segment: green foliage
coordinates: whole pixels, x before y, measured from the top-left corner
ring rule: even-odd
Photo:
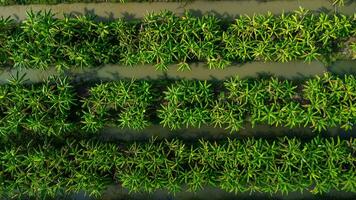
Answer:
[[[8,59],[7,56],[8,55],[5,47],[7,42],[15,29],[16,25],[15,26],[14,20],[10,19],[10,17],[6,18],[0,18],[0,64],[2,65],[6,63]]]
[[[51,78],[44,83],[39,85],[32,85],[28,86],[24,84],[24,76],[19,77],[17,74],[8,84],[0,86],[0,132],[1,136],[29,131],[30,132],[46,135],[60,135],[65,132],[72,130],[73,126],[69,119],[71,113],[70,111],[75,102],[75,98],[73,90],[67,79]]]
[[[154,64],[157,70],[167,70],[168,65],[175,63],[179,65],[179,70],[190,69],[188,62],[200,61],[206,63],[209,68],[225,68],[233,62],[264,61],[272,61],[285,62],[293,60],[302,59],[308,62],[329,57],[340,48],[341,44],[353,35],[356,29],[355,17],[338,14],[314,14],[302,8],[293,13],[283,14],[275,16],[270,13],[265,15],[241,16],[237,17],[234,22],[225,22],[214,16],[195,17],[187,11],[181,18],[168,11],[147,14],[141,21],[125,21],[121,19],[103,22],[95,21],[95,16],[88,16],[66,17],[62,19],[56,19],[51,12],[28,13],[28,18],[19,24],[7,19],[0,19],[0,36],[5,39],[0,39],[0,62],[5,65],[21,68],[34,68],[45,69],[54,65],[60,72],[71,67],[88,67],[111,63],[116,64],[130,65],[142,63]]]
[[[148,14],[143,20],[141,25],[142,29],[139,33],[140,54],[139,55],[143,63],[149,63],[156,62],[165,66],[170,63],[178,61],[184,63],[188,60],[193,60],[195,59],[203,61],[216,57],[220,41],[221,29],[219,20],[217,18],[210,16],[204,16],[201,18],[195,18],[187,11],[183,17],[176,16],[171,12],[165,11],[158,14]],[[184,66],[187,68],[190,66]]]
[[[86,88],[82,86],[78,88],[81,93],[74,93],[73,89],[79,86],[71,85],[66,79],[54,78],[42,84],[29,85],[23,84],[23,77],[12,79],[9,84],[0,86],[0,133],[4,136],[23,132],[36,133],[42,135],[60,135],[74,130],[78,131],[96,133],[101,129],[108,126],[141,130],[152,124],[158,123],[172,130],[184,128],[198,128],[204,125],[224,128],[232,132],[236,132],[250,124],[254,127],[259,124],[292,128],[303,127],[311,127],[316,133],[335,127],[340,127],[345,130],[351,130],[356,123],[356,81],[354,75],[346,75],[341,78],[327,73],[322,76],[309,79],[301,83],[275,78],[247,79],[231,78],[222,82],[194,81],[184,80],[168,82],[128,81],[123,81],[102,83]]]
[[[230,26],[223,37],[224,46],[223,53],[224,58],[230,60],[236,60],[243,62],[257,60],[284,62],[303,58],[307,61],[318,59],[322,55],[330,54],[334,50],[330,41],[339,38],[346,36],[354,27],[352,19],[341,15],[335,15],[331,16],[321,12],[320,15],[316,16],[312,14],[307,10],[301,8],[293,14],[289,14],[276,17],[269,13],[266,15],[242,16],[235,20],[235,23]]]
[[[356,122],[356,112],[355,108],[356,92],[356,82],[353,75],[347,75],[342,79],[327,73],[320,77],[318,76],[308,80],[302,84],[296,84],[291,81],[274,78],[257,80],[242,80],[237,77],[233,78],[224,82],[225,88],[216,90],[213,94],[211,89],[204,92],[198,91],[198,88],[212,88],[204,80],[197,83],[191,83],[191,88],[197,88],[194,90],[188,90],[186,85],[182,85],[179,81],[167,89],[161,109],[158,110],[158,115],[161,119],[161,124],[173,130],[183,126],[198,127],[202,124],[213,125],[219,127],[223,127],[233,132],[239,131],[248,122],[254,126],[257,124],[265,124],[273,126],[283,126],[291,128],[302,127],[310,127],[315,131],[320,132],[329,128],[341,126],[344,130],[350,130]]]
[[[0,178],[3,183],[0,187],[1,194],[5,197],[12,197],[18,195],[17,198],[27,195],[33,197],[46,196],[53,197],[55,193],[68,193],[83,190],[93,196],[99,196],[109,184],[119,183],[132,192],[152,192],[158,189],[166,189],[173,193],[182,190],[182,186],[187,186],[189,191],[197,191],[206,186],[215,186],[229,192],[264,192],[273,194],[279,192],[285,193],[308,190],[315,194],[321,194],[335,189],[350,192],[356,192],[356,175],[355,157],[356,143],[354,139],[347,140],[333,139],[324,139],[317,137],[310,141],[302,141],[298,139],[279,138],[273,141],[258,139],[231,140],[220,142],[212,142],[201,140],[197,145],[186,144],[179,140],[165,141],[152,141],[145,143],[135,143],[123,146],[107,143],[99,143],[92,140],[88,141],[71,141],[59,146],[49,142],[37,146],[32,144],[18,147],[7,145],[4,150],[0,152]]]
[[[182,126],[189,127],[199,127],[203,124],[207,123],[209,119],[209,113],[208,106],[211,102],[213,94],[211,88],[211,84],[208,84],[207,81],[178,81],[167,88],[167,91],[164,91],[164,101],[161,105],[161,108],[157,111],[159,116],[162,120],[160,123],[164,126],[168,127],[173,130],[181,128]]]
[[[116,125],[119,127],[127,127],[133,129],[142,129],[146,127],[150,124],[149,119],[147,119],[148,106],[153,104],[152,103],[151,85],[147,82],[143,81],[142,82],[134,81],[129,82],[127,81],[118,81],[120,82],[102,83],[90,88],[89,91],[89,97],[84,99],[82,106],[83,109],[82,122],[85,126],[81,127],[86,131],[95,132],[97,131],[106,125]]]
[[[23,196],[38,197],[42,199],[52,198],[58,195],[73,192],[78,192],[83,189],[92,196],[98,196],[108,183],[106,175],[97,173],[98,170],[107,170],[106,168],[102,168],[108,155],[110,146],[108,145],[100,145],[87,142],[73,143],[73,141],[69,142],[60,149],[56,149],[47,141],[42,145],[30,148],[31,144],[26,145],[16,148],[8,148],[0,152],[0,155],[2,164],[0,173],[2,182],[1,189],[3,197],[7,194],[14,198],[19,198]],[[109,162],[113,165],[113,160],[106,160]],[[77,160],[72,160],[73,157]]]
[[[345,80],[338,79],[334,79],[330,74],[326,74],[322,77],[317,77],[316,79],[308,80],[305,85],[303,91],[303,96],[310,102],[302,106],[306,109],[305,116],[307,116],[305,123],[311,123],[315,129],[319,130],[325,129],[326,126],[334,126],[339,123],[341,123],[343,128],[347,129],[351,129],[355,123],[356,115],[356,109],[354,104],[355,100],[355,79],[349,76],[345,76]]]

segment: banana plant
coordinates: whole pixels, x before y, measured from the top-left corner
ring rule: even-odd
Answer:
[[[214,16],[194,17],[189,11],[179,17],[170,12],[150,13],[141,20],[137,21],[126,21],[119,19],[108,22],[98,22],[95,15],[87,15],[75,17],[66,16],[62,19],[56,19],[52,12],[28,12],[28,18],[19,24],[7,19],[0,19],[1,35],[0,48],[0,62],[17,68],[28,68],[47,69],[52,66],[61,72],[73,67],[86,68],[106,64],[116,64],[133,65],[141,63],[153,64],[157,70],[167,70],[170,64],[178,64],[179,71],[190,70],[189,62],[205,62],[210,69],[216,68],[223,69],[233,62],[263,61],[276,61],[287,62],[292,60],[303,59],[309,62],[316,59],[327,58],[342,48],[342,44],[354,35],[353,16],[321,13],[317,15],[301,8],[294,12],[277,16],[268,13],[264,15],[242,16],[237,17],[234,22],[224,22]]]
[[[29,131],[33,133],[44,135],[57,135],[57,136],[72,130],[74,127],[74,123],[69,123],[69,118],[71,109],[74,104],[74,93],[71,86],[66,79],[59,80],[51,79],[41,85],[33,85],[29,86],[25,85],[25,74],[21,76],[17,73],[10,81],[4,92],[2,108],[1,109],[5,115],[2,115],[1,124],[1,131],[6,135],[17,134],[23,132]]]
[[[355,166],[352,156],[355,144],[355,139],[343,140],[336,138],[325,138],[317,137],[309,141],[304,141],[300,139],[283,137],[273,141],[265,139],[231,139],[224,141],[214,142],[202,140],[192,145],[176,139],[160,141],[152,140],[144,142],[135,142],[122,145],[103,143],[92,140],[67,140],[60,144],[53,141],[47,141],[37,144],[33,141],[24,146],[17,146],[13,144],[5,144],[6,150],[0,152],[2,178],[7,183],[0,186],[5,196],[22,198],[25,194],[34,197],[48,197],[58,193],[83,191],[94,197],[98,197],[108,185],[120,181],[124,187],[133,192],[153,192],[159,189],[167,189],[171,191],[181,191],[184,185],[191,191],[198,191],[206,186],[214,186],[224,190],[237,193],[244,192],[254,192],[285,193],[309,190],[315,194],[322,194],[334,189],[353,192],[355,188],[353,183]],[[59,163],[55,165],[49,165],[54,161]],[[120,172],[114,174],[113,170]],[[329,177],[328,181],[324,180]]]
[[[157,110],[159,119],[161,117],[161,124],[166,127],[167,126],[172,129],[180,128],[181,126],[192,127],[199,127],[203,124],[207,124],[209,121],[209,103],[212,97],[212,93],[211,84],[209,84],[205,81],[203,82],[199,82],[185,81],[184,80],[176,82],[166,89],[169,89],[163,93],[165,94],[164,98],[167,102],[161,105],[161,109]]]
[[[147,118],[148,107],[151,103],[152,99],[151,89],[151,85],[145,81],[139,82],[133,80],[131,81],[122,81],[110,83],[105,83],[99,84],[89,89],[90,96],[82,100],[82,105],[83,113],[82,117],[83,129],[87,131],[95,132],[102,128],[105,125],[115,125],[122,128],[143,129],[149,125]],[[115,115],[111,115],[110,113],[115,113]]]

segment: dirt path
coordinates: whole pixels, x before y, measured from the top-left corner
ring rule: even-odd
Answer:
[[[300,79],[322,74],[327,71],[341,75],[346,74],[356,74],[356,60],[347,60],[343,61],[338,61],[326,68],[321,62],[314,61],[309,64],[302,61],[297,61],[285,63],[278,63],[272,62],[268,63],[258,62],[254,62],[234,65],[222,70],[218,69],[209,70],[203,63],[192,64],[192,70],[183,72],[177,71],[177,66],[173,65],[169,67],[169,70],[165,72],[161,71],[156,71],[152,65],[139,65],[130,67],[117,65],[108,65],[96,68],[80,70],[80,69],[72,70],[65,74],[72,77],[77,81],[100,80],[108,80],[129,79],[133,78],[138,79],[157,79],[161,78],[180,79],[215,80],[215,79],[222,80],[237,75],[241,78],[254,77],[261,75],[273,75],[283,77],[289,79]],[[36,70],[32,69],[18,71],[21,73],[19,74],[26,73],[30,82],[40,82],[48,76],[51,75],[58,75],[54,68],[47,70]],[[9,79],[11,74],[16,74],[17,70],[13,69],[11,70],[4,70],[0,72],[0,84],[4,84]]]
[[[246,14],[251,15],[255,13],[266,13],[269,11],[275,14],[279,14],[284,11],[286,12],[296,10],[301,6],[306,9],[326,12],[336,10],[329,1],[321,0],[282,0],[268,1],[256,0],[234,1],[223,1],[216,1],[172,2],[157,2],[151,3],[147,2],[127,3],[123,4],[119,3],[79,3],[69,4],[47,5],[26,5],[4,6],[0,7],[0,15],[5,17],[10,16],[21,21],[26,18],[26,11],[31,9],[34,11],[47,10],[51,9],[55,13],[57,13],[56,17],[62,17],[63,13],[72,14],[78,14],[91,13],[106,18],[113,18],[125,17],[129,19],[136,18],[141,18],[148,12],[157,12],[164,9],[172,11],[180,15],[186,10],[193,11],[196,15],[212,13],[215,13],[220,16],[231,17],[241,14]],[[337,9],[339,12],[345,14],[354,14],[356,9],[356,1],[347,1],[346,6]]]
[[[295,137],[307,140],[318,135],[322,137],[331,137],[338,136],[344,139],[356,136],[356,128],[348,131],[345,131],[340,128],[334,128],[321,132],[323,133],[314,132],[309,128],[294,128],[292,129],[279,126],[280,127],[274,127],[266,125],[257,125],[256,127],[252,128],[250,124],[246,124],[238,133],[231,133],[223,128],[208,126],[203,126],[200,128],[184,128],[174,131],[172,131],[159,125],[153,125],[141,131],[135,131],[127,129],[115,128],[104,128],[97,137],[104,141],[127,141],[125,142],[139,141],[143,142],[147,141],[153,137],[159,139],[157,140],[178,138],[187,142],[195,142],[201,139],[216,141],[219,140],[226,140],[226,138],[232,138],[240,139],[246,137],[264,138],[269,139],[274,139],[277,137]]]

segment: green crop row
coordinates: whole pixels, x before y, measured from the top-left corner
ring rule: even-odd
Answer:
[[[118,2],[122,3],[129,2],[184,2],[195,1],[193,0],[0,0],[0,5],[10,5],[19,4],[21,5],[26,4],[50,4],[69,3],[93,3],[110,2],[114,2],[114,3]],[[345,3],[344,0],[329,0],[332,4],[333,5],[340,6],[344,6]],[[215,0],[210,0],[213,1]],[[271,1],[273,0],[268,0]]]
[[[269,78],[250,80],[246,79],[232,78],[223,82],[191,81],[184,80],[176,81],[122,81],[102,83],[86,87],[79,85],[70,84],[67,79],[54,79],[43,84],[29,85],[21,84],[21,78],[14,79],[8,84],[0,86],[0,134],[4,136],[25,132],[31,132],[43,135],[61,135],[66,133],[79,131],[96,133],[103,128],[109,126],[141,130],[152,124],[159,124],[172,130],[183,128],[199,127],[203,125],[219,127],[223,127],[231,132],[236,132],[248,125],[264,124],[274,126],[282,126],[291,128],[302,127],[309,127],[318,132],[335,127],[340,127],[346,130],[352,129],[356,123],[356,81],[354,75],[346,75],[341,78],[327,73],[320,77],[318,76],[299,83],[292,81]]]
[[[126,65],[145,63],[154,64],[156,69],[165,70],[169,64],[175,63],[179,66],[179,70],[189,70],[189,62],[201,61],[206,63],[209,68],[224,68],[234,62],[263,61],[270,61],[285,62],[300,59],[307,61],[318,59],[330,61],[333,54],[344,48],[345,42],[351,37],[356,36],[356,16],[347,16],[339,14],[314,14],[303,8],[292,13],[275,16],[271,14],[248,16],[239,16],[233,22],[220,19],[214,16],[193,17],[188,11],[182,18],[167,11],[155,14],[147,14],[142,20],[128,21],[121,19],[104,22],[95,21],[92,16],[66,17],[62,19],[57,19],[50,13],[28,13],[28,18],[19,23],[9,19],[0,19],[0,64],[4,66],[12,66],[16,68],[33,68],[46,69],[51,66],[55,66],[59,71],[75,67],[87,67],[110,63]]]
[[[267,124],[273,126],[282,126],[291,128],[300,127],[310,127],[319,132],[328,128],[339,126],[347,130],[352,128],[356,121],[356,89],[355,91],[356,82],[354,76],[346,76],[342,79],[333,77],[329,74],[325,74],[322,78],[318,77],[300,84],[296,84],[287,80],[279,80],[275,78],[258,80],[242,80],[238,78],[232,78],[224,82],[219,89],[213,89],[213,85],[204,81],[196,82],[180,81],[173,84],[164,92],[164,100],[157,112],[163,126],[173,129],[184,127],[199,127],[203,124],[207,124],[226,128],[232,132],[239,131],[248,121],[253,127],[257,124]]]
[[[117,145],[113,143],[100,143],[92,140],[78,141],[72,140],[60,145],[47,142],[39,145],[9,146],[0,152],[0,194],[5,197],[14,197],[19,198],[25,196],[50,198],[56,194],[83,191],[98,197],[109,184],[119,184],[133,192],[152,192],[158,189],[165,189],[173,193],[180,191],[185,187],[190,191],[197,191],[206,186],[213,186],[231,192],[246,192],[285,193],[299,191],[309,191],[315,194],[325,193],[333,189],[350,192],[356,192],[356,140],[324,139],[317,137],[310,141],[302,141],[298,139],[281,138],[271,141],[263,139],[250,139],[213,142],[201,140],[196,144],[186,144],[179,140],[165,141],[152,141],[145,143],[137,143],[122,145]]]
[[[73,123],[71,123],[71,111],[74,105],[76,98],[74,91],[66,79],[61,79],[49,80],[42,84],[38,85],[21,85],[23,79],[14,77],[14,79],[10,81],[8,85],[0,85],[0,135],[5,135],[9,134],[20,133],[26,130],[49,135],[61,134],[73,130]]]

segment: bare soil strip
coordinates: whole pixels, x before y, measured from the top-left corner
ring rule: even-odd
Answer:
[[[252,129],[251,125],[246,125],[245,128],[236,133],[229,133],[229,131],[219,127],[203,126],[200,128],[184,128],[176,131],[172,131],[159,125],[153,125],[141,131],[135,131],[126,129],[111,127],[107,127],[100,131],[99,138],[104,141],[124,141],[128,142],[137,141],[147,141],[153,137],[159,140],[178,138],[187,142],[191,141],[195,142],[200,139],[211,140],[215,141],[220,140],[226,140],[226,138],[237,139],[247,137],[274,139],[277,137],[295,137],[303,139],[309,139],[319,135],[323,137],[331,137],[338,136],[344,139],[350,138],[356,136],[356,128],[348,131],[345,131],[340,128],[333,128],[321,133],[314,132],[309,128],[293,128],[293,129],[282,127],[273,127],[265,125],[258,125]]]
[[[313,195],[307,190],[303,191],[303,195],[299,192],[294,192],[282,195],[283,194],[277,194],[273,195],[257,193],[238,193],[240,194],[229,193],[216,188],[210,187],[205,187],[200,191],[195,193],[183,191],[179,192],[175,195],[170,194],[166,191],[159,190],[151,194],[143,193],[130,193],[120,185],[111,185],[104,193],[102,199],[105,200],[122,200],[126,199],[135,200],[155,200],[159,199],[184,200],[190,200],[194,199],[205,200],[237,200],[235,199],[244,200],[252,200],[250,199],[259,200],[273,199],[286,200],[296,200],[300,199],[309,200],[320,200],[318,199],[331,200],[335,199],[342,200],[348,200],[352,199],[355,195],[351,193],[336,191],[332,191],[326,194],[319,196]]]
[[[333,7],[329,1],[321,0],[284,0],[266,1],[256,0],[234,1],[228,1],[211,1],[175,2],[157,2],[151,3],[147,2],[125,3],[78,3],[68,4],[46,5],[24,5],[2,6],[0,8],[0,16],[6,17],[10,16],[18,20],[24,20],[26,17],[26,11],[31,10],[35,11],[48,10],[52,10],[58,18],[63,18],[63,13],[70,14],[95,14],[99,16],[103,19],[112,19],[124,17],[124,18],[129,19],[141,18],[149,12],[158,12],[162,10],[169,10],[179,15],[183,14],[185,10],[191,11],[195,13],[195,15],[210,14],[214,13],[218,16],[232,18],[241,14],[253,15],[255,13],[263,14],[269,11],[274,14],[279,14],[283,12],[287,12],[297,10],[300,6],[309,10],[327,12],[332,12],[336,10],[341,13],[350,15],[355,13],[356,7],[356,1],[350,1],[344,6],[339,8]]]
[[[271,75],[291,79],[301,79],[311,77],[317,75],[321,75],[327,71],[340,75],[347,74],[356,74],[356,60],[340,60],[328,67],[324,66],[321,62],[315,61],[308,63],[301,61],[296,61],[285,63],[265,62],[254,62],[242,64],[236,64],[224,69],[208,69],[204,63],[199,63],[191,64],[191,71],[177,71],[178,67],[175,65],[168,66],[168,71],[158,71],[151,65],[139,65],[130,67],[117,65],[108,65],[100,67],[94,67],[90,69],[79,69],[71,70],[65,73],[67,76],[71,76],[75,81],[96,81],[105,80],[107,81],[123,79],[144,79],[148,80],[153,79],[163,79],[167,78],[171,79],[210,80],[223,80],[237,75],[241,78],[256,77],[263,75]],[[15,75],[18,71],[21,74],[26,73],[29,82],[41,82],[47,77],[51,75],[60,75],[54,68],[48,70],[32,69],[15,70],[17,69],[4,69],[0,73],[0,84],[4,84],[11,78],[11,74]]]

